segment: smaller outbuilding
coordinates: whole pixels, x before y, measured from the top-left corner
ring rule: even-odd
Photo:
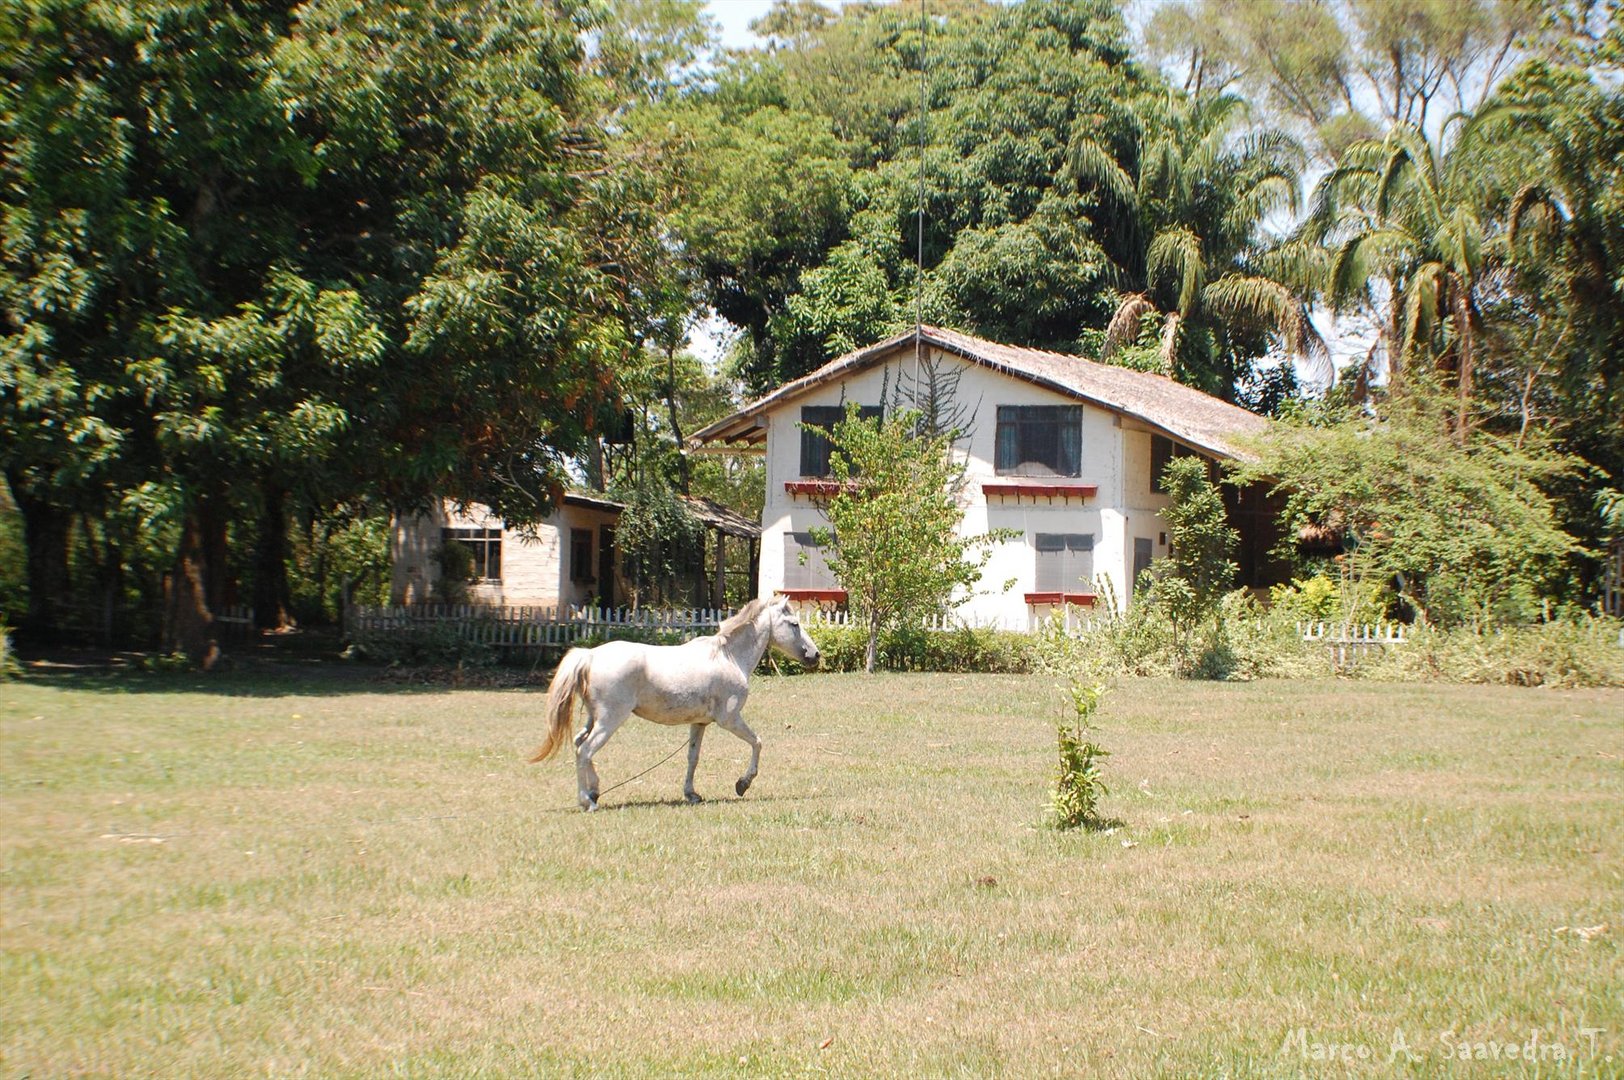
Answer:
[[[599,493],[569,492],[546,518],[530,528],[511,528],[479,504],[461,508],[444,499],[422,513],[396,515],[391,525],[391,603],[398,606],[451,601],[452,597],[441,579],[444,545],[461,544],[472,557],[474,578],[457,601],[485,606],[543,608],[565,615],[574,607],[618,607],[630,597],[614,529],[625,506]],[[660,591],[693,607],[725,607],[728,592],[727,555],[731,544],[747,544],[754,567],[761,527],[742,516],[705,498],[684,498],[689,512],[705,526],[709,540],[687,560],[688,570]],[[757,585],[751,579],[748,591],[753,594]]]

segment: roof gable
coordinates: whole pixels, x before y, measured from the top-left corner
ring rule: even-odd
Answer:
[[[1144,422],[1187,444],[1229,459],[1250,457],[1239,440],[1265,432],[1271,421],[1162,375],[1096,362],[1082,357],[997,343],[954,331],[925,326],[918,336],[924,343],[1013,378],[1040,385],[1067,396]],[[915,331],[908,331],[866,348],[848,353],[746,405],[743,409],[696,432],[689,441],[693,446],[708,443],[760,443],[764,438],[762,414],[811,390],[873,366],[916,344]]]

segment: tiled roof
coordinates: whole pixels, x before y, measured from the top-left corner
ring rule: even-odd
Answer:
[[[921,332],[925,343],[984,366],[1142,421],[1189,445],[1230,459],[1250,456],[1237,439],[1265,432],[1271,421],[1164,376],[1097,362],[1076,356],[998,343],[954,331],[925,326]],[[691,436],[689,443],[760,443],[766,435],[759,417],[771,408],[812,389],[868,367],[915,343],[915,332],[910,330],[864,349],[849,353],[749,404],[736,413],[712,424]]]

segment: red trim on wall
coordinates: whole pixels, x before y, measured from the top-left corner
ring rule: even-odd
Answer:
[[[845,602],[849,596],[846,589],[779,589],[775,593],[797,601],[822,602]]]
[[[1036,497],[1087,499],[1098,495],[1098,484],[1035,482],[1011,480],[1005,481],[983,482],[982,489],[985,496],[1019,497],[1025,495]]]
[[[1030,592],[1025,594],[1025,602],[1031,606],[1048,605],[1056,606],[1067,604],[1091,608],[1096,602],[1097,594],[1081,592]]]
[[[838,492],[842,486],[837,482],[829,480],[784,481],[784,490],[791,494],[816,495],[832,495]]]

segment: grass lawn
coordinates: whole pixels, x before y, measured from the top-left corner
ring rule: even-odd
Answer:
[[[707,736],[697,808],[681,804],[682,754],[580,814],[569,763],[523,764],[541,734],[539,691],[412,691],[352,680],[294,676],[59,678],[0,686],[0,1076],[751,1076],[1624,1075],[1624,694],[1343,683],[1122,683],[1100,713],[1116,831],[1058,834],[1039,826],[1054,750],[1055,684],[1039,677],[823,676],[758,680],[746,714],[765,740],[761,777],[744,800],[731,796],[747,748],[720,730]],[[632,720],[598,757],[605,787],[658,762],[686,733]]]

